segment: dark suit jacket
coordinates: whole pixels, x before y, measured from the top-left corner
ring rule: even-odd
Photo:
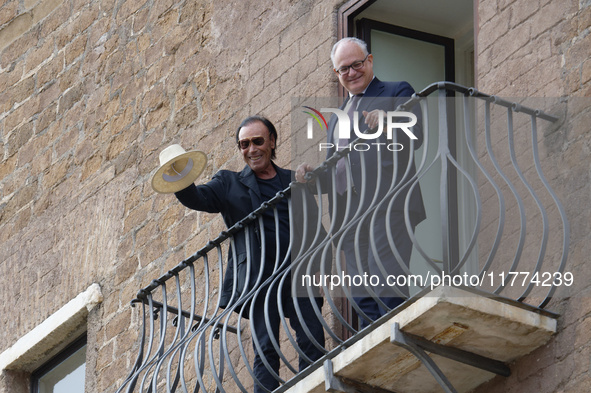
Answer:
[[[349,155],[349,161],[351,165],[353,184],[359,193],[363,176],[367,184],[365,188],[367,202],[371,201],[375,193],[381,195],[385,194],[390,186],[388,179],[392,179],[394,171],[396,171],[396,184],[407,181],[417,173],[412,159],[406,175],[404,175],[409,164],[410,144],[410,138],[400,129],[396,129],[396,141],[405,147],[394,154],[385,147],[392,140],[387,140],[385,134],[380,137],[379,142],[383,143],[378,153],[376,146],[372,146],[371,150],[364,152],[353,150]],[[379,109],[386,111],[394,111],[401,104],[408,100],[415,91],[407,82],[382,82],[378,78],[374,78],[361,99],[357,110],[360,116],[359,123],[359,130],[363,132],[367,128],[361,115],[363,111],[371,112],[372,110]],[[425,217],[425,211],[420,189],[417,185],[410,196],[409,209],[420,223]],[[417,106],[411,110],[417,116],[418,123],[412,130],[418,140],[414,140],[414,149],[420,148],[423,139],[420,110]],[[328,126],[327,142],[336,144],[334,137],[337,122],[337,116],[333,114],[330,119]],[[404,200],[408,192],[408,186],[401,192],[394,202],[393,210],[404,211]],[[377,155],[381,156],[382,175],[379,183],[377,177],[378,162]],[[366,169],[363,174],[361,170],[361,160],[365,160]],[[327,158],[334,154],[335,148],[327,150]],[[374,140],[365,140],[369,144],[378,142]],[[356,139],[356,135],[352,131],[351,140]],[[345,108],[348,98],[343,104],[340,109]],[[386,124],[384,120],[384,133],[386,130]]]
[[[205,184],[197,186],[193,184],[175,194],[180,202],[185,206],[192,209],[212,213],[221,213],[224,221],[228,228],[246,217],[260,206],[264,202],[254,172],[246,165],[241,172],[222,170],[215,174],[211,181]],[[220,306],[225,307],[237,301],[247,284],[246,292],[252,289],[256,283],[261,264],[261,235],[257,221],[234,234],[234,247],[228,251],[228,263],[224,279]],[[281,183],[282,190],[288,188],[292,179],[292,171],[275,166]],[[268,278],[273,272],[275,256],[267,254],[262,279]],[[282,249],[286,250],[290,240],[290,232],[284,233],[279,232],[279,239]],[[312,206],[316,206],[315,198],[307,192],[305,197]],[[247,257],[250,251],[251,271],[247,278]],[[237,276],[235,291],[233,290],[234,278],[234,265],[236,266]],[[302,221],[294,220],[294,227],[297,232],[301,232],[302,228],[296,225]],[[294,209],[298,209],[297,200],[302,198],[292,198],[296,200]],[[247,244],[247,230],[249,234],[249,239]],[[313,217],[310,223],[315,223]],[[282,262],[285,255],[281,255]]]

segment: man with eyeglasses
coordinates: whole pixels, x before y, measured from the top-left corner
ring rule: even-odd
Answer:
[[[422,134],[419,108],[412,108],[419,122],[411,131],[419,139],[413,142],[400,128],[394,133],[395,141],[403,147],[397,151],[391,151],[384,147],[392,141],[386,139],[385,130],[377,139],[365,140],[364,149],[352,148],[350,154],[337,162],[333,179],[332,168],[319,176],[324,191],[333,192],[334,198],[329,198],[332,218],[336,223],[336,244],[340,236],[345,236],[341,244],[345,255],[347,271],[350,276],[368,274],[380,277],[380,284],[370,288],[351,288],[354,300],[360,310],[360,324],[362,328],[402,303],[409,294],[407,286],[394,288],[385,282],[388,276],[397,276],[406,274],[412,250],[412,242],[409,234],[426,215],[418,182],[410,189],[416,172],[412,152],[422,144]],[[337,42],[332,48],[331,59],[340,84],[347,90],[348,96],[340,109],[349,115],[351,126],[351,140],[338,139],[338,117],[333,114],[328,124],[327,137],[327,158],[353,142],[356,137],[353,131],[355,117],[354,112],[358,115],[357,129],[364,133],[373,134],[381,120],[384,124],[387,111],[396,111],[399,105],[407,101],[415,91],[408,82],[384,82],[375,77],[373,70],[373,55],[369,53],[365,42],[356,38],[348,37]],[[305,182],[305,174],[314,169],[304,162],[296,169],[296,181]],[[368,213],[363,220],[348,226],[353,215]],[[405,203],[408,203],[408,223],[404,219]],[[371,144],[372,148],[366,149]]]
[[[254,392],[265,392],[273,390],[280,385],[278,381],[280,358],[273,344],[273,340],[279,341],[279,329],[281,322],[279,310],[280,305],[285,317],[289,318],[290,325],[295,332],[297,345],[307,359],[300,355],[299,364],[300,371],[323,355],[325,342],[323,328],[311,303],[315,301],[318,310],[322,307],[322,298],[292,298],[289,277],[289,251],[290,240],[297,242],[297,235],[302,232],[301,222],[294,219],[293,226],[297,233],[290,239],[290,221],[287,198],[276,204],[276,215],[273,209],[268,209],[262,214],[263,228],[260,228],[258,220],[253,224],[234,234],[232,246],[229,251],[228,262],[221,295],[220,308],[231,307],[244,317],[250,318],[255,356],[253,368],[254,377]],[[193,184],[175,194],[181,203],[191,209],[213,213],[221,213],[227,227],[231,227],[289,186],[292,179],[292,171],[278,167],[274,162],[278,134],[275,127],[266,117],[252,116],[243,120],[236,132],[236,143],[246,165],[241,172],[219,170],[208,183],[197,186]],[[303,191],[312,215],[317,211],[313,207],[316,203],[312,195]],[[278,281],[284,274],[288,277],[279,295],[278,291]],[[255,298],[245,296],[248,292],[261,288]],[[302,317],[298,318],[296,307],[300,310]],[[273,276],[275,280],[270,284],[268,279]],[[314,217],[309,222],[315,224]],[[265,245],[262,251],[263,240]]]

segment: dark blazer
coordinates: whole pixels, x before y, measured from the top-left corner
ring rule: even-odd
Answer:
[[[184,206],[191,209],[213,213],[221,213],[227,228],[231,227],[257,209],[264,202],[254,172],[246,165],[241,172],[222,170],[215,174],[210,182],[202,185],[192,185],[174,194]],[[253,288],[256,283],[261,264],[261,236],[258,221],[242,229],[234,234],[234,248],[230,247],[228,254],[228,262],[224,278],[220,306],[224,308],[237,301],[248,283],[246,292]],[[282,190],[288,188],[292,179],[292,171],[275,166],[281,183]],[[276,255],[267,256],[262,279],[266,279],[272,274]],[[290,239],[290,233],[278,233],[282,248],[287,249]],[[247,257],[250,250],[251,272],[247,278]],[[316,207],[316,201],[310,193],[306,193],[306,198]],[[236,265],[237,274],[236,287],[234,292],[234,265]],[[247,246],[247,230],[250,234]],[[302,230],[295,225],[297,232]]]
[[[384,143],[378,152],[374,145],[370,151],[362,152],[353,150],[349,155],[349,161],[351,165],[353,184],[359,192],[363,175],[366,182],[366,201],[370,201],[376,192],[381,195],[387,192],[390,184],[386,179],[392,179],[394,170],[396,170],[396,184],[402,181],[406,182],[415,175],[416,171],[414,160],[410,162],[409,172],[404,176],[409,163],[410,145],[410,139],[401,129],[396,129],[396,140],[404,146],[403,150],[393,153],[384,147],[392,140],[387,140],[385,135],[381,136],[379,142]],[[382,82],[378,78],[374,78],[366,90],[358,105],[359,121],[359,130],[363,132],[367,128],[361,115],[362,111],[370,112],[376,109],[387,111],[394,111],[401,104],[407,101],[415,91],[408,82]],[[419,222],[425,218],[425,211],[420,189],[417,185],[411,194],[409,208],[410,212],[414,213]],[[421,146],[423,140],[420,111],[418,105],[405,111],[412,111],[417,117],[418,121],[412,130],[418,140],[413,141],[415,150]],[[337,116],[333,114],[329,120],[327,139],[329,143],[337,144],[334,135],[337,122]],[[404,202],[407,192],[401,192],[394,202],[393,209],[402,212],[404,208]],[[379,185],[376,177],[378,166],[377,155],[381,156],[382,173]],[[361,173],[361,159],[365,160],[366,168],[365,173]],[[327,158],[334,154],[335,148],[327,150]],[[347,98],[340,109],[344,109],[349,99]],[[352,130],[351,140],[357,139]],[[375,139],[362,142],[375,143]],[[384,120],[384,132],[387,124]],[[396,160],[397,167],[393,164]]]

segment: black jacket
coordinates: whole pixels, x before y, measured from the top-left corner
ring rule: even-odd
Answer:
[[[397,127],[396,132],[396,140],[404,146],[402,150],[394,153],[385,147],[392,140],[386,140],[383,135],[377,140],[369,140],[365,141],[370,145],[375,142],[380,142],[384,143],[378,153],[376,148],[372,147],[369,151],[357,151],[353,149],[349,156],[352,169],[353,183],[358,192],[362,181],[362,177],[365,177],[365,202],[373,200],[374,194],[378,194],[380,200],[390,187],[389,179],[396,178],[396,184],[406,184],[394,201],[393,210],[403,212],[410,185],[409,181],[415,176],[416,172],[414,161],[410,159],[411,146],[409,137]],[[387,112],[396,110],[398,106],[408,100],[415,92],[408,82],[382,82],[376,76],[368,86],[359,103],[357,110],[360,114],[359,127],[360,132],[368,131],[361,114],[363,110],[369,112],[376,109],[380,109]],[[420,222],[426,217],[420,187],[416,185],[409,196],[409,211],[415,214]],[[417,125],[413,128],[413,132],[418,139],[414,143],[415,150],[421,146],[423,140],[420,109],[416,106],[405,111],[411,111],[416,115],[418,120]],[[337,127],[337,115],[332,115],[328,124],[327,141],[336,145],[335,134]],[[381,155],[381,181],[377,181],[377,155]],[[329,187],[329,172],[323,180],[325,187]],[[331,157],[336,149],[327,149],[327,158]],[[365,171],[361,171],[361,160],[365,160]],[[343,104],[340,109],[345,108],[348,98]],[[352,131],[352,139],[357,138]]]
[[[211,181],[205,184],[197,186],[193,184],[175,194],[181,203],[190,209],[221,214],[228,229],[246,217],[264,202],[254,172],[247,166],[240,172],[222,170],[215,174]],[[228,262],[225,274],[221,297],[220,306],[225,307],[236,302],[242,294],[246,293],[255,286],[262,262],[261,245],[261,237],[259,223],[255,220],[252,224],[248,225],[242,230],[236,232],[233,237],[233,245],[228,252]],[[302,216],[302,200],[306,198],[308,215],[306,221],[314,227],[307,235],[309,239],[314,234],[316,215],[316,201],[309,192],[305,192],[304,198],[292,198],[293,211],[297,213],[292,226],[301,235],[303,221],[296,218]],[[275,272],[275,255],[267,255],[265,259],[263,275],[259,284]],[[293,173],[289,170],[275,166],[283,190],[289,187]],[[279,233],[279,240],[282,245],[288,245],[290,241],[290,233]],[[236,266],[237,276],[235,291],[233,288],[234,280],[234,266]],[[250,273],[247,278],[247,265],[248,257],[250,257]],[[294,236],[298,241],[294,244],[300,244],[301,238]],[[285,255],[281,255],[280,262],[284,260]],[[244,289],[248,281],[248,287]]]

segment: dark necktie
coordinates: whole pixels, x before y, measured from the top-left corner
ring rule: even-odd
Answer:
[[[336,165],[336,189],[340,196],[344,193],[347,187],[346,166],[347,161],[348,157],[344,157],[339,160]],[[354,112],[357,109],[359,101],[363,94],[351,96],[351,102],[347,113],[350,120],[351,129],[353,129],[354,116]],[[338,141],[339,150],[347,146],[350,140],[346,138],[340,138]]]

